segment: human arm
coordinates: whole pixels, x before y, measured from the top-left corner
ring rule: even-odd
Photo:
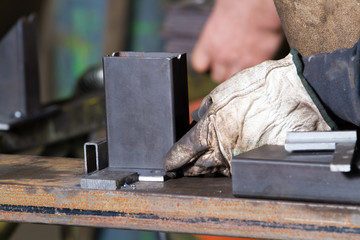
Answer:
[[[206,24],[192,53],[192,65],[196,71],[202,72],[210,70],[212,78],[217,82],[222,82],[238,71],[258,64],[273,57],[278,49],[283,39],[283,34],[281,28],[281,24],[272,0],[216,0],[213,10]]]
[[[335,51],[328,53],[323,53],[303,58],[304,68],[303,75],[321,99],[324,105],[335,115],[345,121],[355,125],[360,126],[360,38],[352,48],[335,50]]]

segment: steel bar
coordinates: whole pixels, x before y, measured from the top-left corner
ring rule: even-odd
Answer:
[[[287,135],[285,146],[286,151],[290,152],[309,151],[334,151],[333,158],[330,164],[330,170],[333,172],[351,172],[351,164],[353,159],[353,155],[357,139],[357,135],[356,131],[328,131],[326,132],[289,132]]]
[[[357,139],[356,131],[328,131],[326,132],[288,132],[286,138],[285,149],[289,152],[300,151],[335,150],[336,143],[355,143]]]
[[[360,206],[356,205],[324,204],[318,203],[269,200],[260,200],[232,197],[231,178],[185,178],[169,180],[164,182],[140,182],[115,191],[81,189],[79,185],[81,177],[84,173],[83,159],[49,158],[32,156],[0,155],[0,220],[5,221],[101,227],[168,232],[176,232],[274,239],[296,238],[301,239],[360,239]]]

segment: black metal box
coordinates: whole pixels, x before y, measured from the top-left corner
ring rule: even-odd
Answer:
[[[360,203],[360,175],[359,170],[354,166],[350,173],[330,172],[330,164],[333,158],[332,152],[307,152],[289,153],[285,151],[284,146],[267,145],[239,155],[233,158],[232,163],[232,176],[233,192],[235,196],[244,197],[273,199],[296,200],[337,203]]]
[[[103,58],[106,102],[107,132],[109,167],[132,171],[142,169],[164,171],[163,157],[170,148],[189,128],[188,98],[187,85],[186,55],[177,53],[150,53],[128,52],[120,52]]]

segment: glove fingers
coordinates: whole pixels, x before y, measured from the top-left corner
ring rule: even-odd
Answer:
[[[209,168],[216,167],[222,165],[224,165],[222,154],[217,150],[213,151],[209,151],[207,152],[201,156],[199,158],[195,163],[194,165],[203,167],[204,168]]]
[[[184,176],[188,176],[186,177],[193,176],[197,176],[206,174],[209,170],[207,169],[205,169],[200,166],[194,166],[193,164],[193,166],[185,168],[183,171]]]
[[[226,176],[231,176],[229,166],[227,166],[226,161],[222,155],[220,151],[208,151],[199,157],[199,159],[192,165],[184,169],[184,175],[187,176],[194,176],[211,174],[220,173]]]
[[[191,165],[185,166],[183,170],[184,176],[194,176],[203,175],[211,172],[211,168],[213,164],[213,159],[211,156],[213,153],[213,151],[207,151],[202,155]]]
[[[165,167],[166,171],[171,171],[179,168],[193,161],[200,156],[209,149],[206,139],[207,139],[207,121],[200,121],[176,143],[175,143],[164,157]]]

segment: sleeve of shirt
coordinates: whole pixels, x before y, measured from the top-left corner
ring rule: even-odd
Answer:
[[[309,84],[319,97],[326,108],[338,117],[347,122],[360,126],[360,39],[352,48],[346,49],[341,49],[328,53],[324,53],[302,58],[303,64],[303,75]]]

